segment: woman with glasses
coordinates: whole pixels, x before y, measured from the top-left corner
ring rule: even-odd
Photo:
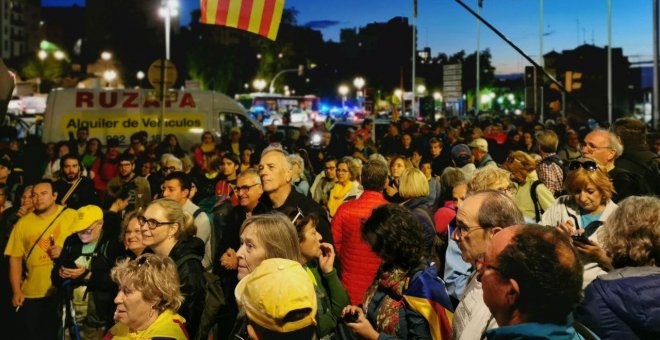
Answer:
[[[116,306],[114,313],[114,319],[117,323],[112,327],[105,338],[114,339],[189,339],[182,325],[187,321],[177,312],[184,299],[180,290],[180,284],[175,263],[166,256],[150,254],[145,254],[134,260],[125,259],[112,269],[111,275],[112,279],[119,287],[119,291],[114,299]]]
[[[51,280],[58,289],[61,297],[61,306],[66,308],[65,316],[71,315],[70,307],[75,310],[76,320],[66,320],[70,324],[74,322],[79,324],[82,337],[92,339],[100,339],[106,331],[114,324],[113,319],[114,306],[113,301],[117,288],[110,278],[110,271],[118,259],[124,255],[123,247],[119,241],[119,231],[116,225],[105,223],[103,211],[97,206],[89,205],[77,209],[78,218],[71,228],[75,232],[65,240],[60,256],[56,261],[51,274]]]
[[[528,222],[539,222],[544,211],[554,204],[555,200],[553,193],[540,181],[536,172],[537,161],[533,157],[522,151],[513,151],[507,158],[502,167],[511,172],[511,179],[514,184],[515,188],[512,193],[512,198],[518,208]]]
[[[351,157],[345,157],[338,161],[336,171],[337,181],[330,192],[327,206],[330,218],[334,215],[339,207],[345,200],[359,197],[363,191],[358,179],[361,171],[360,161]]]
[[[163,198],[153,201],[149,204],[143,214],[136,217],[141,227],[143,244],[157,255],[168,256],[175,262],[184,299],[179,312],[186,320],[186,329],[191,338],[195,337],[197,332],[202,310],[199,306],[203,306],[205,297],[205,280],[203,274],[204,270],[201,261],[204,255],[205,244],[202,240],[194,236],[196,231],[193,222],[193,217],[189,214],[184,212],[178,202],[172,199]]]
[[[291,218],[297,232],[302,256],[305,262],[305,267],[314,284],[317,300],[318,309],[317,314],[317,335],[319,339],[332,334],[336,328],[342,309],[350,303],[349,296],[342,284],[334,267],[335,255],[334,247],[330,244],[322,242],[322,236],[317,232],[318,217],[314,214],[305,214],[297,209],[290,209],[286,214]]]
[[[617,206],[611,199],[614,192],[614,187],[605,170],[593,160],[588,158],[582,158],[569,163],[569,170],[564,183],[564,187],[568,195],[559,197],[556,201],[543,215],[541,223],[545,225],[561,227],[568,234],[573,235],[584,233],[587,237],[591,236],[600,225],[613,213]]]

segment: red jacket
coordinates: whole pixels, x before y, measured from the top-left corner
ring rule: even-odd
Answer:
[[[370,217],[372,210],[379,206],[388,203],[381,192],[365,191],[358,199],[344,203],[337,209],[331,224],[335,248],[341,262],[342,270],[341,280],[349,295],[352,304],[357,305],[362,303],[364,295],[368,287],[372,285],[381,262],[380,258],[371,251],[371,247],[362,239],[361,232],[362,222]]]

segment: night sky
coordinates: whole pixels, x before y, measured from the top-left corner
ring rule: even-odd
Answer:
[[[286,8],[295,7],[298,11],[298,23],[321,30],[326,40],[338,41],[340,29],[360,27],[372,22],[384,22],[395,16],[412,16],[412,0],[286,0]],[[584,42],[604,47],[607,42],[607,2],[603,0],[544,0],[544,51],[571,49]],[[434,55],[440,52],[452,54],[461,50],[472,51],[476,48],[476,19],[452,0],[418,0],[418,47],[430,46]],[[614,47],[623,47],[624,53],[633,61],[652,60],[652,2],[637,0],[630,1],[612,0],[612,41]],[[536,60],[539,54],[539,0],[484,0],[482,15]],[[528,63],[482,24],[481,31],[481,49],[490,48],[497,74],[520,73]],[[85,0],[41,0],[44,6],[68,6],[74,4],[84,5]],[[199,0],[181,0],[182,14],[199,7]],[[180,17],[182,25],[189,24],[190,16],[185,14]],[[476,7],[477,0],[466,0],[466,4]]]

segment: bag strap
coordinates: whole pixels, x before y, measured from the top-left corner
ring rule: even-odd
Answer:
[[[531,198],[534,205],[535,215],[536,222],[539,222],[541,219],[542,209],[541,209],[536,190],[538,186],[542,182],[539,180],[535,180],[532,184],[530,191]]]
[[[197,218],[202,212],[203,212],[205,211],[201,208],[198,208],[193,214],[193,220]]]
[[[58,218],[64,211],[68,209],[69,208],[64,207],[55,217],[44,230],[33,244],[27,254],[25,258],[25,262],[27,262],[35,247],[40,241],[43,236],[50,228]]]

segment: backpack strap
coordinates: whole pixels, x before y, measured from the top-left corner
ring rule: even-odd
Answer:
[[[532,185],[530,191],[531,198],[534,205],[535,215],[536,222],[539,222],[541,220],[541,216],[543,212],[539,202],[537,192],[536,193],[537,187],[541,184],[541,180],[537,180],[532,183]]]
[[[204,212],[204,211],[202,208],[198,208],[193,214],[193,220],[195,220],[200,214]]]
[[[180,267],[189,260],[194,259],[196,259],[200,261],[202,260],[202,257],[198,255],[194,254],[187,254],[175,261],[175,264],[178,270],[179,266]]]

